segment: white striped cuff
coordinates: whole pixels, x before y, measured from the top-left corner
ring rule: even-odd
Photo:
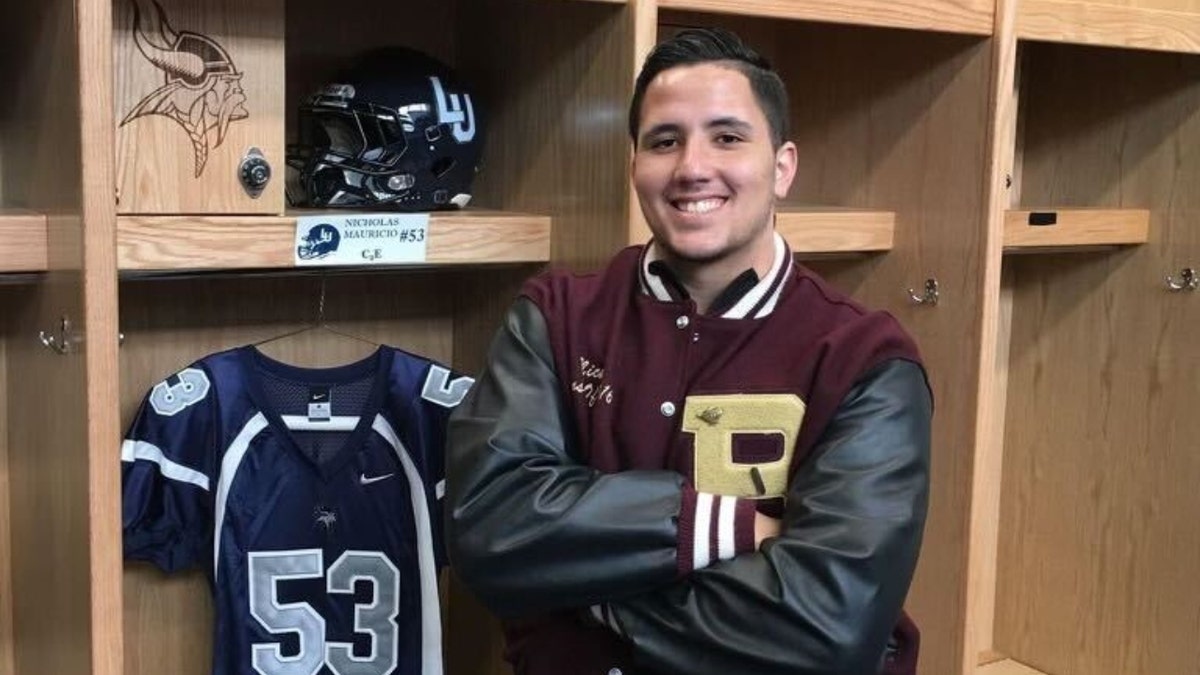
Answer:
[[[736,556],[735,524],[735,512],[737,501],[736,497],[715,495],[707,493],[697,493],[693,533],[692,562],[693,571],[704,568],[718,560],[726,560]]]

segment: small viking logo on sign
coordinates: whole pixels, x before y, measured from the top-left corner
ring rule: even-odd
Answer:
[[[165,76],[164,84],[140,100],[121,122],[121,127],[143,116],[162,115],[179,124],[187,133],[194,150],[195,177],[201,177],[210,151],[222,145],[231,121],[247,119],[246,98],[241,85],[243,74],[236,67],[227,51],[211,37],[187,31],[176,32],[172,29],[161,6],[154,1],[154,17],[143,14],[138,0],[134,0],[134,41],[141,54]]]

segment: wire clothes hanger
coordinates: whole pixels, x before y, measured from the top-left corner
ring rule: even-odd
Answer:
[[[334,328],[326,322],[325,315],[326,283],[326,274],[321,274],[317,317],[309,325],[277,335],[252,343],[255,347],[274,342],[305,333],[318,330],[336,335],[375,347],[380,347],[380,343]]]
[[[321,274],[317,316],[309,325],[255,342],[250,345],[256,347],[313,331],[322,331],[378,348],[380,343],[334,328],[327,323],[325,318],[326,274]],[[361,417],[344,415],[338,416],[328,414],[315,416],[311,414],[307,416],[301,415],[280,415],[281,419],[289,430],[298,431],[353,431],[357,426]]]

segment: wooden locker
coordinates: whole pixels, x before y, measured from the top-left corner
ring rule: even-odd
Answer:
[[[1200,505],[1192,488],[1200,475],[1193,442],[1200,430],[1191,409],[1200,390],[1195,377],[1200,361],[1191,329],[1200,319],[1195,292],[1169,289],[1166,279],[1200,259],[1200,207],[1194,188],[1200,178],[1200,162],[1189,149],[1200,141],[1200,58],[1194,54],[1159,54],[1059,45],[1026,44],[1022,61],[1022,203],[1148,210],[1150,230],[1145,244],[1062,254],[1012,256],[1005,267],[1013,292],[997,591],[995,650],[1054,675],[1189,672],[1200,659],[1194,637],[1200,628],[1200,596],[1186,579],[1200,563],[1200,534],[1193,517]]]
[[[5,405],[1,497],[7,523],[0,525],[0,576],[0,673],[121,674],[120,629],[110,618],[120,613],[120,531],[114,516],[119,510],[119,475],[109,440],[116,429],[116,415],[104,401],[115,382],[115,258],[113,248],[115,216],[111,195],[111,95],[107,87],[109,7],[103,1],[23,3],[10,10],[3,29],[7,52],[0,62],[0,77],[8,86],[0,132],[4,171],[0,207],[26,210],[23,216],[6,222],[23,233],[24,259],[4,285],[2,298],[4,357],[1,404]],[[49,215],[40,219],[28,215],[29,210]]]
[[[112,0],[118,211],[131,214],[218,214],[281,213],[284,207],[285,160],[283,62],[284,0],[247,3],[230,0]],[[270,167],[269,180],[257,195],[242,185],[243,161],[256,150]]]
[[[609,3],[494,0],[466,4],[426,0],[398,5],[352,0],[339,6],[344,21],[330,24],[327,3],[303,0],[286,5],[285,32],[278,45],[286,56],[277,85],[286,95],[285,119],[293,126],[295,104],[349,60],[374,46],[403,45],[419,49],[459,70],[474,86],[487,113],[487,143],[470,210],[431,213],[429,258],[420,268],[296,270],[292,261],[292,233],[299,210],[260,216],[224,214],[205,209],[192,215],[128,214],[118,220],[118,263],[128,274],[121,284],[121,423],[127,425],[146,390],[163,377],[205,354],[288,332],[315,321],[322,286],[327,320],[339,330],[408,349],[473,373],[522,280],[536,273],[552,255],[570,265],[604,258],[624,241],[626,151],[620,119],[594,115],[594,109],[610,110],[628,99],[631,54],[626,7]],[[200,571],[168,576],[146,565],[130,564],[124,569],[123,641],[127,674],[165,672],[200,675],[210,672],[212,646],[210,590]],[[493,619],[448,579],[443,610],[448,673],[504,672]],[[263,347],[284,361],[304,365],[333,365],[358,357],[365,345],[315,332]]]
[[[994,392],[989,430],[978,447],[973,527],[973,604],[967,625],[976,640],[979,673],[1046,675],[1189,672],[1195,668],[1196,595],[1177,572],[1196,563],[1195,499],[1182,487],[1196,471],[1188,438],[1197,432],[1184,402],[1200,391],[1189,377],[1197,354],[1182,328],[1197,318],[1194,294],[1168,289],[1167,280],[1196,259],[1197,210],[1191,192],[1200,166],[1186,149],[1196,143],[1198,12],[1195,2],[1139,1],[1099,4],[1029,0],[1002,4],[1006,18],[998,36],[1013,65],[1002,74],[996,181],[1010,185],[993,203],[997,249],[1003,247],[1002,278],[996,288],[996,359],[989,377]]]

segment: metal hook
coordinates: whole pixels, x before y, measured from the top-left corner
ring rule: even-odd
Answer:
[[[1180,280],[1176,281],[1173,276],[1169,275],[1165,279],[1168,289],[1174,292],[1186,290],[1193,291],[1200,288],[1200,277],[1198,277],[1194,268],[1183,268],[1180,272]]]
[[[47,348],[60,355],[65,355],[72,352],[73,337],[70,333],[71,324],[67,316],[62,316],[58,335],[49,334],[45,331],[39,331],[38,337],[42,344]]]
[[[939,286],[936,278],[930,278],[925,281],[923,294],[919,295],[911,288],[908,289],[908,294],[911,301],[917,304],[936,306],[939,300]]]

